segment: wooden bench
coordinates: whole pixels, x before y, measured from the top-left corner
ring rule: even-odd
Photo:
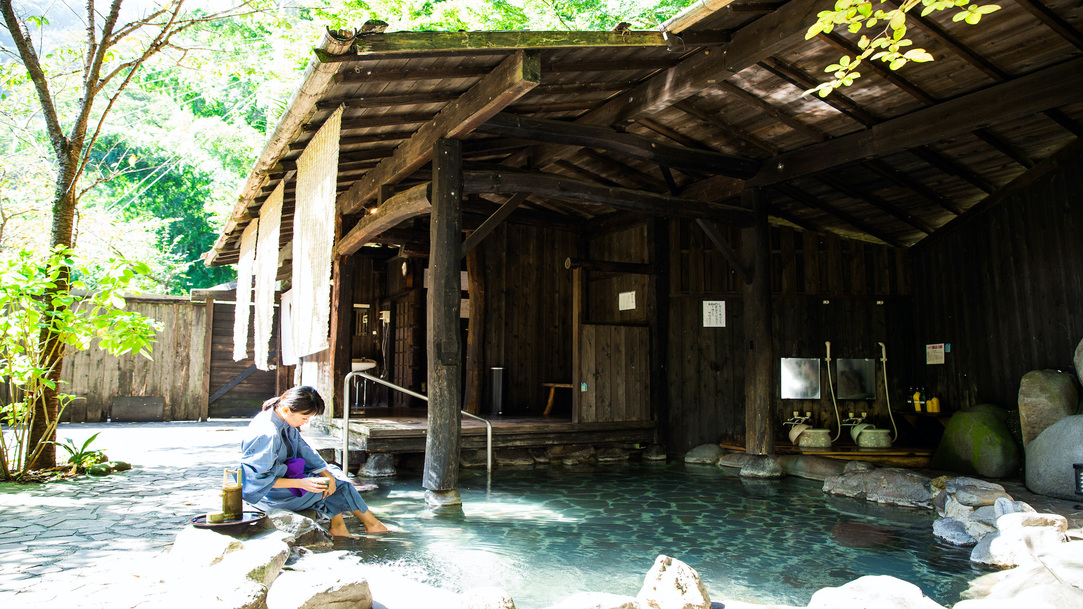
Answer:
[[[549,388],[548,398],[546,407],[543,413],[543,416],[549,416],[554,403],[555,391],[558,388],[563,388],[572,389],[574,384],[568,383],[542,383],[542,386]]]

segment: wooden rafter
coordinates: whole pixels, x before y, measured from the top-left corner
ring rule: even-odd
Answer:
[[[365,214],[351,230],[336,245],[336,256],[345,256],[355,252],[374,237],[408,219],[430,213],[431,209],[430,194],[432,184],[422,184],[397,194],[387,199],[377,208],[375,213]]]
[[[1083,50],[1083,35],[1068,22],[1046,6],[1037,0],[1017,0],[1018,4],[1031,13],[1065,40],[1079,49]]]
[[[760,175],[749,182],[755,185],[771,184],[836,167],[867,158],[879,157],[919,147],[995,124],[1078,101],[1083,97],[1083,59],[1075,59],[1031,74],[886,121],[861,132],[837,138],[779,155],[764,165]]]
[[[913,228],[926,234],[931,234],[935,229],[927,223],[902,210],[885,200],[870,193],[864,192],[842,180],[829,175],[822,175],[818,177],[822,182],[852,198],[865,202],[905,223]]]
[[[902,247],[902,243],[859,218],[828,205],[816,197],[800,189],[789,184],[774,184],[772,188],[798,202],[819,210],[842,220],[858,230],[895,247]]]
[[[357,213],[366,202],[373,199],[382,185],[397,182],[419,168],[431,159],[432,147],[438,139],[459,137],[471,131],[538,84],[540,80],[540,56],[536,51],[515,53],[507,58],[489,74],[458,99],[457,103],[444,108],[433,121],[427,123],[408,140],[399,146],[392,157],[384,160],[339,198],[337,205],[339,212],[344,214]]]

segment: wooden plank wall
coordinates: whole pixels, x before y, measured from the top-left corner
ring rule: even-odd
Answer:
[[[164,325],[153,348],[153,361],[140,356],[126,355],[118,358],[96,348],[79,352],[65,360],[62,372],[63,391],[84,398],[72,402],[65,411],[63,420],[75,422],[100,422],[109,419],[113,397],[140,397],[163,396],[165,404],[163,420],[199,420],[203,373],[202,367],[206,311],[204,303],[178,298],[163,297],[155,299],[127,299],[127,308],[160,321]]]
[[[231,302],[214,302],[209,391],[212,395],[253,364],[254,344],[254,325],[250,320],[247,350],[249,357],[240,361],[233,361],[233,330],[235,315],[235,304]],[[215,402],[209,405],[208,417],[213,418],[248,418],[257,413],[265,400],[276,395],[276,375],[274,371],[263,371],[257,370]],[[277,345],[278,325],[276,320],[271,345]]]
[[[581,330],[582,350],[580,379],[587,384],[587,392],[581,392],[579,422],[650,421],[649,329],[644,325],[638,326],[602,324],[587,324]]]
[[[547,392],[540,384],[548,382],[570,383],[572,374],[571,281],[572,272],[564,268],[565,258],[576,256],[578,235],[569,231],[510,223],[504,223],[481,242],[487,305],[483,346],[486,378],[482,414],[488,413],[490,401],[490,367],[504,367],[504,415],[540,415],[545,408]]]
[[[1073,353],[1083,336],[1083,256],[1083,154],[1068,159],[1026,189],[973,216],[941,236],[913,248],[915,349],[934,343],[951,343],[945,365],[925,365],[923,356],[916,374],[920,384],[941,397],[945,408],[953,410],[981,403],[993,403],[1012,410],[1017,407],[1019,382],[1026,372],[1038,369],[1073,370]]]
[[[846,240],[832,235],[815,234],[777,225],[771,229],[772,255],[773,328],[776,357],[824,357],[824,341],[832,341],[832,357],[880,358],[879,341],[888,346],[888,370],[892,401],[903,398],[915,357],[910,348],[911,324],[907,254],[891,247]],[[744,424],[743,379],[745,345],[741,321],[743,313],[737,276],[697,226],[686,221],[673,221],[671,233],[671,282],[668,365],[669,405],[665,443],[670,452],[682,452],[701,443],[722,442],[743,445]],[[781,422],[792,410],[811,411],[818,425],[835,426],[834,409],[825,383],[821,400],[775,400],[773,406]],[[855,401],[838,403],[841,411],[868,411],[876,424],[890,427],[883,389],[875,402]],[[726,328],[702,328],[702,305],[705,300],[724,300],[728,322]],[[718,227],[736,250],[740,248],[739,231]],[[877,367],[878,383],[882,385],[882,372]]]

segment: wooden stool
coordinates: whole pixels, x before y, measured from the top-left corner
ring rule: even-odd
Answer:
[[[572,389],[573,385],[570,383],[542,383],[542,387],[548,387],[549,391],[547,403],[546,407],[543,413],[543,416],[549,416],[554,403],[555,390],[558,388],[563,388]]]

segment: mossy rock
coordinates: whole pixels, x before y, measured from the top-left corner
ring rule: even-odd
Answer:
[[[86,474],[94,476],[103,476],[108,475],[114,470],[107,464],[103,463],[101,464],[91,465],[86,468]]]
[[[130,463],[118,461],[111,461],[104,464],[110,467],[114,471],[118,472],[122,471],[126,471],[132,469],[132,465]]]
[[[939,446],[932,460],[932,467],[962,474],[996,478],[1008,477],[1017,473],[1021,464],[1020,451],[1006,423],[1006,413],[994,411],[995,406],[983,405],[982,407],[956,413],[948,422]]]

